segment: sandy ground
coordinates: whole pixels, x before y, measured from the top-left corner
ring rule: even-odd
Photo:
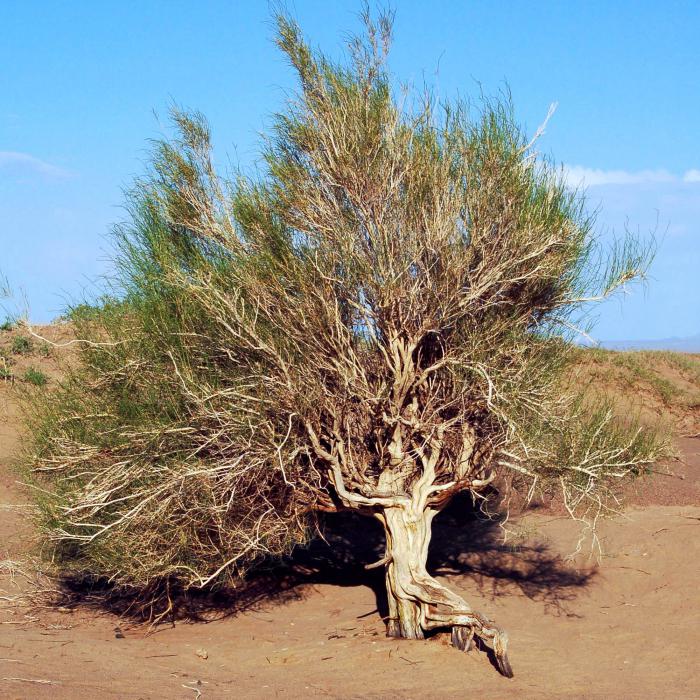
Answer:
[[[606,555],[599,566],[579,555],[574,565],[562,558],[576,547],[579,525],[541,509],[518,520],[519,538],[503,545],[498,528],[448,514],[436,523],[432,568],[471,602],[509,631],[514,679],[500,677],[484,650],[463,654],[451,647],[445,634],[423,642],[388,640],[384,635],[381,573],[361,569],[375,555],[376,531],[357,529],[357,523],[338,522],[334,534],[340,545],[351,528],[356,545],[352,548],[336,547],[345,563],[339,570],[325,544],[300,553],[284,576],[272,577],[275,600],[262,602],[253,596],[242,610],[223,604],[205,621],[164,625],[150,636],[146,627],[104,611],[75,607],[24,610],[0,603],[0,698],[51,698],[188,699],[302,697],[362,698],[444,698],[477,696],[495,698],[700,698],[697,662],[700,639],[700,608],[698,604],[700,501],[700,438],[679,440],[679,457],[630,493],[632,505],[624,517],[603,524],[599,532]],[[10,470],[11,455],[17,447],[16,410],[9,387],[0,385],[0,562],[5,562],[5,572],[0,571],[0,588],[13,592],[8,561],[22,562],[30,548],[31,530],[22,515],[26,497]]]

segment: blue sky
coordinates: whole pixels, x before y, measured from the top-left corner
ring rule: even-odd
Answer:
[[[258,155],[259,136],[294,84],[293,74],[274,46],[267,2],[162,1],[80,2],[4,0],[0,4],[0,230],[0,269],[15,292],[15,300],[2,302],[8,310],[27,300],[32,319],[45,322],[60,313],[66,301],[94,290],[91,280],[108,269],[109,227],[124,218],[122,190],[142,171],[150,138],[162,135],[169,102],[201,110],[211,122],[218,160],[252,167]],[[442,98],[496,93],[508,82],[520,121],[534,132],[553,101],[559,104],[539,148],[566,166],[573,184],[586,183],[592,207],[600,207],[600,230],[657,230],[658,249],[649,284],[601,307],[594,337],[601,339],[659,338],[700,334],[700,85],[700,2],[527,2],[398,0],[391,68],[401,81],[430,82]],[[359,2],[299,0],[287,4],[312,42],[337,57],[348,32],[358,28]]]

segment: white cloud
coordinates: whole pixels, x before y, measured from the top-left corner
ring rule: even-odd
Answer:
[[[592,187],[610,185],[635,185],[661,183],[700,183],[700,169],[689,169],[682,176],[678,176],[665,169],[650,169],[637,171],[596,169],[577,165],[571,166],[564,164],[563,169],[566,180],[573,187]]]
[[[663,183],[674,182],[679,179],[668,171],[664,169],[635,171],[594,169],[581,166],[564,166],[564,172],[568,183],[573,186],[580,186],[591,187],[605,185],[633,185],[651,183]],[[700,179],[700,171],[688,171],[692,173],[697,173]]]
[[[57,177],[61,178],[69,176],[69,172],[26,153],[10,151],[0,151],[0,169],[10,170],[12,173],[31,172],[50,177]]]

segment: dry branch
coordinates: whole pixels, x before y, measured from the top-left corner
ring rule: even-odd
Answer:
[[[353,43],[348,65],[337,64],[311,50],[292,21],[278,17],[278,44],[299,75],[300,92],[276,119],[265,155],[267,171],[261,179],[226,181],[212,166],[209,130],[202,116],[174,112],[177,138],[157,145],[148,177],[136,183],[130,199],[132,222],[119,230],[121,277],[100,305],[72,310],[80,364],[33,415],[35,443],[28,461],[38,485],[43,527],[57,560],[73,571],[164,602],[160,610],[171,611],[173,590],[234,584],[252,565],[286,552],[315,533],[315,512],[351,508],[381,520],[387,533],[386,573],[392,635],[416,638],[434,627],[452,627],[455,645],[466,650],[474,634],[492,644],[503,674],[511,675],[504,633],[426,572],[431,520],[458,492],[469,491],[483,503],[497,484],[532,497],[538,489],[560,488],[572,517],[594,520],[615,500],[609,484],[637,474],[659,454],[651,435],[615,420],[610,409],[579,399],[562,379],[585,301],[604,298],[645,271],[649,253],[629,240],[615,250],[606,266],[581,194],[568,189],[560,171],[540,157],[517,125],[509,102],[486,101],[476,116],[460,103],[437,108],[429,99],[398,105],[385,64],[391,21],[384,15]]]

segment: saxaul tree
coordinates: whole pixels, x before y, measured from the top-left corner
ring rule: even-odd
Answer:
[[[500,671],[511,677],[505,632],[427,572],[432,519],[460,492],[471,492],[476,503],[487,503],[490,492],[531,494],[556,487],[573,517],[595,517],[605,509],[612,483],[639,472],[658,454],[655,440],[637,426],[617,421],[609,407],[579,397],[564,377],[578,314],[644,272],[648,252],[627,238],[609,251],[599,245],[581,193],[570,190],[560,170],[541,157],[516,123],[508,100],[481,100],[477,106],[446,104],[395,87],[385,66],[392,18],[366,18],[364,35],[351,41],[345,61],[337,63],[310,49],[293,20],[280,16],[276,40],[298,75],[299,89],[273,123],[260,176],[225,178],[213,166],[208,126],[200,115],[175,111],[176,138],[156,144],[151,170],[130,192],[130,220],[119,229],[118,280],[99,305],[77,307],[70,313],[79,349],[63,386],[40,401],[29,420],[35,440],[27,461],[39,486],[41,520],[53,558],[65,569],[153,600],[177,590],[234,584],[261,559],[286,552],[314,535],[317,512],[350,509],[378,520],[386,532],[385,572],[391,636],[417,640],[434,629],[451,630],[454,646],[468,650],[475,636],[493,647]]]

